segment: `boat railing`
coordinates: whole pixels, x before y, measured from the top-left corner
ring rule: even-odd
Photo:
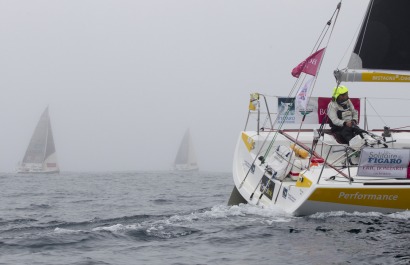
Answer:
[[[288,114],[287,109],[288,104],[280,105],[286,99],[289,101],[295,98],[292,97],[284,97],[259,93],[252,93],[245,126],[244,131],[246,131],[248,127],[252,117],[256,117],[255,121],[256,123],[256,130],[258,134],[262,131],[272,130],[275,128],[282,129],[283,126],[294,125],[297,124],[287,123],[286,120]],[[403,123],[396,123],[397,118],[404,119],[408,119],[409,115],[397,115],[389,112],[390,108],[384,108],[384,112],[377,111],[372,105],[379,100],[395,100],[395,104],[397,104],[397,98],[390,98],[365,97],[361,98],[356,98],[358,101],[359,120],[363,120],[363,129],[369,131],[369,119],[372,119],[372,123],[378,123],[382,119],[384,126],[387,122],[391,125],[381,130],[386,130],[386,128],[392,132],[399,130],[400,131],[406,128],[410,128],[410,126],[397,127]],[[405,107],[410,99],[408,98],[399,98],[404,101],[405,106],[400,104],[396,106]],[[317,109],[320,118],[324,109]],[[369,111],[367,105],[369,104],[375,113]],[[304,125],[313,123],[305,121]],[[388,122],[388,121],[393,118],[395,119]],[[396,126],[392,124],[397,124],[397,126]]]
[[[273,130],[275,121],[272,120],[272,115],[276,115],[279,113],[274,112],[270,112],[270,109],[267,98],[264,94],[255,93],[251,95],[251,99],[244,131],[246,131],[249,122],[249,118],[252,116],[256,114],[256,124],[257,122],[256,129],[258,136],[260,132],[260,131],[271,130]],[[261,115],[265,115],[263,123],[263,126],[261,127]],[[259,98],[263,98],[263,103],[261,107],[261,99]],[[266,124],[269,124],[270,127],[266,127]],[[253,104],[254,108],[251,107]]]
[[[309,147],[305,144],[298,140],[293,137],[284,130],[280,130],[279,132],[284,136],[286,137],[292,142],[298,145],[307,151],[311,154],[310,158],[315,157],[323,159],[323,165],[331,168],[335,170],[337,173],[346,178],[350,181],[352,181],[352,179],[350,175],[350,169],[348,169],[349,174],[348,175],[339,169],[334,164],[329,162],[329,157],[332,151],[332,148],[336,146],[348,147],[347,145],[331,142],[324,142],[319,137],[318,141],[321,141],[322,144],[327,145],[330,147],[328,153],[327,152],[325,159],[320,153],[319,155],[316,151]],[[323,172],[323,166],[322,169],[320,173],[318,181],[319,181]]]
[[[322,145],[327,147],[326,155],[324,159],[324,165],[321,169],[317,182],[318,184],[322,176],[325,165],[334,169],[341,175],[349,180],[350,184],[353,180],[350,171],[350,167],[355,165],[351,162],[351,158],[359,152],[349,147],[349,145],[335,142],[326,141],[322,139],[317,139]],[[348,173],[347,175],[342,171],[337,168],[339,163],[340,164],[347,168]],[[343,153],[335,158],[330,161],[330,155],[338,152]],[[334,150],[335,147],[339,147],[339,150]]]

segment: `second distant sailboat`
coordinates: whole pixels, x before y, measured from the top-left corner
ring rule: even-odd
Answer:
[[[189,129],[188,129],[185,134],[180,145],[174,164],[174,170],[181,171],[198,171],[199,169],[196,156],[192,142],[190,133]]]
[[[36,127],[31,139],[28,147],[25,154],[22,162],[18,169],[18,173],[59,173],[59,168],[54,142],[50,121],[48,110],[48,106],[44,111]]]

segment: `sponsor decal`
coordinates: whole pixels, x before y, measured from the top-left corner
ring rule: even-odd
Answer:
[[[299,124],[305,115],[304,124],[318,124],[322,123],[323,119],[327,117],[326,113],[328,105],[332,98],[322,97],[311,97],[307,100],[306,98],[306,105],[302,104],[297,104],[298,98],[278,97],[277,109],[278,111],[278,121],[283,122],[287,124]],[[360,98],[349,98],[359,113],[360,118]]]
[[[317,188],[308,198],[309,201],[314,201],[354,205],[377,207],[381,208],[404,209],[410,209],[410,194],[408,188],[394,187],[396,188],[324,188]]]
[[[262,178],[262,181],[260,187],[260,192],[261,192],[271,200],[272,200],[273,196],[273,195],[275,184],[273,181],[269,181],[269,179],[265,174]]]
[[[358,171],[358,175],[365,176],[386,177],[403,178],[407,178],[407,169],[409,164],[410,152],[408,149],[396,149],[374,148],[364,148],[361,152],[359,163]]]
[[[391,74],[385,73],[362,73],[362,80],[364,81],[383,82],[409,82],[410,80],[410,76],[408,75]]]
[[[295,123],[295,98],[279,97],[278,100],[278,120],[282,123]]]
[[[288,198],[291,202],[295,202],[296,200],[297,199],[290,194],[288,194]]]
[[[253,139],[245,133],[242,133],[242,139],[245,145],[249,152],[253,149],[254,149],[255,145],[255,143]]]
[[[319,97],[318,100],[317,104],[318,108],[317,114],[318,116],[318,123],[321,124],[324,122],[328,123],[327,113],[327,109],[330,102],[331,102],[332,98],[326,97]],[[360,98],[349,98],[352,103],[354,106],[354,107],[358,112],[358,118],[360,121]]]
[[[282,197],[286,199],[288,191],[287,188],[283,188],[283,190]]]
[[[397,201],[399,197],[399,195],[395,194],[363,194],[359,192],[353,193],[340,192],[338,198],[344,199],[365,200],[390,200]]]

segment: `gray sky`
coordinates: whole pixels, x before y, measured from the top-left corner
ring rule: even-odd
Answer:
[[[238,137],[245,124],[249,94],[256,91],[273,95],[287,95],[294,81],[289,71],[308,56],[324,24],[330,17],[339,0],[262,0],[258,1],[240,0],[111,0],[30,0],[24,1],[0,0],[0,84],[2,95],[0,99],[0,172],[12,172],[23,156],[37,122],[45,107],[49,106],[58,157],[62,171],[147,170],[166,170],[171,168],[181,139],[186,129],[190,128],[201,170],[231,172],[234,148]],[[367,0],[345,0],[334,35],[335,39],[328,50],[329,63],[324,63],[316,92],[330,96],[334,83],[332,73],[347,49],[367,5]]]

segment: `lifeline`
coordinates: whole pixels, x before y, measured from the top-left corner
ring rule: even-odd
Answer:
[[[372,200],[398,200],[399,195],[389,195],[383,194],[385,195],[369,194],[362,194],[358,192],[349,194],[349,193],[340,192],[338,198],[350,199],[354,199],[363,200],[361,199],[367,200],[365,199]]]

